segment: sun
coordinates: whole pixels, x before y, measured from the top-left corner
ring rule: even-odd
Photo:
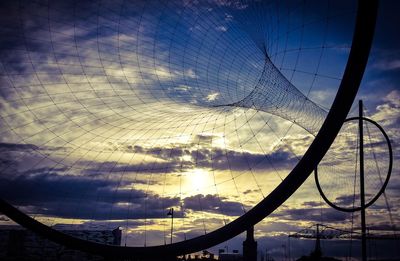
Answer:
[[[187,172],[186,173],[185,178],[186,188],[190,189],[190,192],[195,192],[197,193],[204,190],[204,189],[212,184],[212,180],[211,180],[209,172],[207,170],[195,168]]]

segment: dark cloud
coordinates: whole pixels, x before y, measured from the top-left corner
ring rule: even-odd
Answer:
[[[35,213],[66,218],[104,220],[125,220],[146,219],[167,218],[167,209],[172,206],[178,204],[179,200],[178,198],[165,198],[155,195],[150,195],[146,198],[131,198],[131,205],[121,205],[115,202],[106,202],[103,197],[99,193],[99,199],[95,201],[90,201],[83,199],[79,202],[71,202],[68,198],[66,202],[48,203],[42,205],[46,208],[35,208]],[[175,211],[176,218],[183,215],[179,211]]]
[[[132,164],[123,164],[116,162],[80,162],[75,168],[58,166],[49,167],[45,166],[27,169],[19,166],[21,160],[12,156],[9,151],[28,151],[34,149],[43,149],[31,144],[21,144],[1,143],[0,147],[5,152],[1,155],[2,165],[8,168],[7,175],[3,173],[0,179],[0,196],[25,209],[27,213],[48,215],[67,218],[114,219],[163,218],[168,207],[180,205],[179,198],[173,197],[163,197],[140,190],[134,188],[136,184],[144,184],[139,178],[133,184],[129,181],[112,178],[111,174],[117,174],[129,172],[140,173],[172,173],[199,167],[206,168],[244,170],[265,161],[266,155],[230,150],[224,150],[220,148],[188,147],[178,146],[170,148],[157,147],[153,148],[148,148],[137,146],[125,148],[131,152],[149,155],[149,161]],[[183,199],[185,208],[194,211],[201,211],[236,216],[244,214],[241,204],[215,195],[197,195]],[[285,152],[280,151],[269,155],[283,160],[288,156]],[[184,215],[177,210],[175,215],[180,216]],[[121,189],[121,187],[134,187],[130,189]],[[31,156],[27,154],[26,162]]]
[[[211,135],[197,134],[199,135],[196,135],[192,143],[195,144],[197,144],[203,146],[211,146],[213,139],[215,139],[215,137]]]
[[[12,179],[0,178],[0,185],[1,197],[20,207],[30,214],[38,214],[68,218],[103,220],[130,219],[155,218],[165,218],[168,208],[180,205],[180,199],[176,197],[164,197],[133,188],[129,189],[120,189],[122,185],[132,185],[126,182],[120,183],[114,179],[106,180],[81,176],[59,175],[56,171],[63,171],[63,169],[53,169],[51,173],[47,168],[33,170]],[[216,195],[205,195],[200,194],[183,199],[184,208],[197,212],[207,212],[234,216],[243,215],[243,208],[241,204]],[[177,207],[175,213],[176,217],[184,216]],[[40,173],[42,171],[47,174]]]
[[[37,146],[32,144],[14,143],[0,143],[0,162],[1,176],[4,177],[8,176],[12,176],[20,174],[20,169],[19,171],[20,166],[25,164],[25,169],[30,161],[26,158],[34,158],[35,151],[41,149]]]
[[[144,162],[136,164],[121,164],[117,162],[92,163],[90,168],[84,169],[81,173],[85,175],[95,176],[98,175],[102,175],[105,173],[125,173],[129,172],[142,173],[171,173],[178,172],[186,168],[188,164],[184,164],[184,166],[178,162],[161,162],[151,161],[149,162]]]
[[[280,149],[268,154],[255,153],[244,151],[238,151],[229,149],[198,147],[198,148],[190,146],[185,147],[177,144],[173,148],[155,147],[151,148],[147,148],[139,146],[128,146],[127,149],[131,149],[133,152],[148,155],[168,161],[174,166],[179,166],[180,169],[199,167],[204,168],[210,168],[220,170],[242,170],[257,169],[262,170],[274,168],[281,168],[289,166],[298,161],[290,152]],[[188,157],[191,160],[183,160]]]
[[[19,176],[11,180],[9,179],[0,178],[0,185],[1,197],[25,209],[29,209],[28,213],[39,214],[69,218],[112,219],[160,218],[165,217],[167,208],[178,205],[180,198],[164,197],[133,188],[129,189],[122,189],[119,187],[127,183],[110,180],[91,179],[80,176],[75,176],[48,174],[37,174],[33,176]]]
[[[245,192],[241,192],[246,195],[249,194],[255,193],[259,193],[261,191],[258,189],[253,189],[255,190],[248,189],[248,190],[243,191]]]
[[[352,207],[354,203],[355,204],[357,205],[359,201],[360,197],[359,195],[346,195],[337,197],[336,198],[334,202],[335,204],[341,207]]]
[[[39,149],[39,147],[35,145],[31,144],[11,143],[0,143],[0,152],[5,151],[22,151],[31,150],[35,150]]]
[[[223,197],[218,197],[220,196],[210,194],[206,195],[198,194],[184,199],[184,208],[196,211],[208,212],[227,215],[230,216],[238,216],[244,214],[242,204],[238,203],[239,202],[230,201]]]
[[[298,161],[296,160],[291,153],[280,149],[269,154],[261,154],[244,151],[240,152],[235,150],[218,148],[207,148],[193,143],[188,145],[174,144],[174,147],[153,147],[149,148],[137,145],[128,145],[118,149],[128,152],[150,156],[141,162],[133,164],[123,164],[116,162],[104,162],[100,163],[92,162],[81,162],[82,167],[85,163],[88,167],[82,170],[82,174],[91,175],[101,175],[104,173],[124,173],[128,172],[143,173],[173,173],[180,172],[196,168],[207,168],[219,170],[234,170],[238,171],[245,170],[265,170],[273,168],[277,169],[287,167]]]
[[[278,150],[273,152],[269,154],[260,154],[248,152],[240,152],[232,150],[227,150],[218,149],[214,150],[206,163],[207,164],[214,168],[221,169],[232,169],[236,170],[257,169],[271,169],[273,165],[274,167],[279,168],[287,166],[293,163],[293,161],[296,161],[289,152],[282,150]]]
[[[304,202],[302,205],[306,207],[312,207],[310,208],[319,207],[323,205],[324,205],[324,203],[315,201],[306,201],[308,202]]]
[[[271,215],[271,216],[275,217],[279,217],[280,219],[284,219],[296,221],[317,222],[315,223],[326,222],[341,222],[346,221],[348,217],[347,213],[341,212],[331,208],[291,208],[289,209],[285,209],[277,212]]]
[[[393,232],[396,231],[400,231],[400,228],[395,226],[396,225],[392,225],[385,223],[381,223],[383,224],[372,224],[368,225],[368,229],[370,230],[383,231]]]
[[[47,167],[43,167],[41,168],[37,168],[29,169],[25,171],[22,172],[22,175],[27,176],[29,176],[37,174],[44,174],[44,173],[48,175],[55,174],[69,170],[69,168],[67,167],[59,167],[53,168]]]

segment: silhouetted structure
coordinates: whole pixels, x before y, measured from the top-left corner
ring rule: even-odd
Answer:
[[[257,261],[257,243],[254,239],[254,227],[252,227],[247,230],[247,234],[246,239],[243,243],[243,261]]]
[[[243,260],[243,256],[241,254],[237,253],[224,253],[219,255],[219,259],[217,260],[222,261],[241,261]]]
[[[319,224],[317,224],[317,229],[315,247],[313,252],[311,252],[309,256],[302,256],[302,257],[297,260],[299,261],[338,261],[340,260],[330,257],[323,257],[322,251],[321,248],[320,239]]]
[[[3,260],[82,260],[103,260],[103,257],[67,248],[42,237],[28,230],[17,227],[9,227],[11,228],[0,229],[0,259]],[[62,232],[75,237],[99,243],[113,245],[120,245],[122,232],[119,228],[112,230],[62,230]]]

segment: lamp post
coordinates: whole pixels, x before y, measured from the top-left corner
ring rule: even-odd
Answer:
[[[171,234],[170,243],[171,245],[173,241],[173,223],[174,213],[174,209],[172,208],[170,208],[169,213],[168,211],[167,216],[171,216],[171,231],[170,236]]]

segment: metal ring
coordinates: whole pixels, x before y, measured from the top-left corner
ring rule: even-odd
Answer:
[[[315,168],[314,173],[315,180],[317,188],[321,196],[328,205],[337,210],[344,212],[355,212],[370,207],[382,194],[385,190],[390,179],[393,163],[393,155],[392,148],[390,140],[388,136],[382,127],[376,122],[368,118],[362,117],[362,120],[369,122],[376,126],[381,132],[386,140],[388,148],[389,154],[389,165],[387,175],[385,180],[381,188],[375,196],[366,204],[362,208],[362,206],[350,208],[344,208],[336,205],[327,198],[320,185],[317,168]],[[345,120],[347,122],[355,120],[359,121],[359,117],[352,117]]]

